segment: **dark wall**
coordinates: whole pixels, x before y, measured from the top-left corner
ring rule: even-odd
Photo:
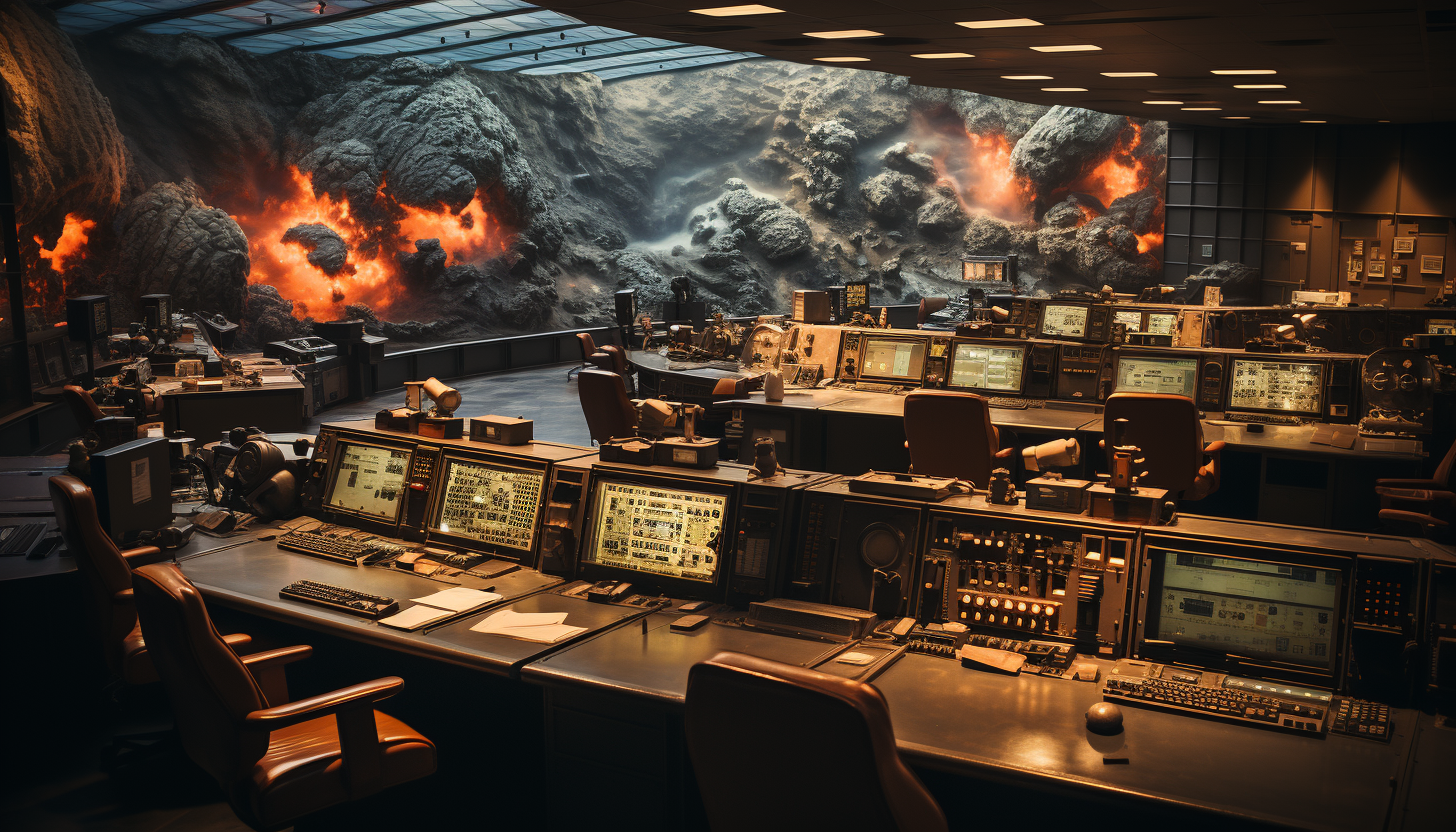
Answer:
[[[1417,125],[1305,125],[1277,128],[1207,128],[1171,125],[1165,280],[1173,284],[1209,263],[1232,259],[1261,268],[1264,301],[1282,303],[1293,289],[1350,291],[1356,303],[1410,307],[1422,305],[1456,277],[1456,161],[1451,150],[1456,140],[1456,124]],[[1442,273],[1420,273],[1423,258],[1442,257]],[[1414,252],[1397,254],[1391,248],[1396,237],[1413,239]],[[1372,261],[1383,264],[1384,274],[1370,274]],[[1204,245],[1213,245],[1213,258],[1202,255]]]

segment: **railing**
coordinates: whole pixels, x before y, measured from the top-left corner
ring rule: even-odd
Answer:
[[[588,332],[597,344],[620,343],[616,326],[600,326],[427,346],[390,353],[374,369],[375,392],[402,388],[405,381],[426,379],[433,377],[443,380],[580,360],[581,356],[577,333]]]

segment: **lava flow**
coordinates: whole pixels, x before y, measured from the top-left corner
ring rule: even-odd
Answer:
[[[32,269],[26,296],[28,301],[34,303],[38,302],[51,312],[59,312],[67,292],[65,271],[87,257],[87,246],[91,232],[97,225],[96,221],[82,218],[75,214],[65,215],[62,233],[52,248],[46,249],[44,239],[37,235],[32,238],[40,248],[39,259],[46,261],[47,269]],[[53,279],[56,285],[48,285]]]
[[[1058,191],[1057,196],[1067,192],[1084,193],[1097,198],[1105,206],[1110,206],[1117,199],[1143,190],[1154,184],[1156,174],[1147,158],[1136,155],[1142,140],[1142,126],[1129,120],[1129,130],[1125,131],[1109,154],[1096,166],[1066,188]],[[1139,253],[1160,252],[1163,244],[1163,233],[1159,230],[1137,235]],[[1157,194],[1160,214],[1162,196]]]
[[[954,189],[963,209],[982,210],[1007,221],[1020,222],[1030,218],[1030,196],[1028,186],[1015,172],[1011,162],[1013,145],[1004,135],[997,133],[978,134],[967,131],[959,121],[933,124],[917,113],[912,124],[912,132],[943,173],[943,182],[948,182]]]

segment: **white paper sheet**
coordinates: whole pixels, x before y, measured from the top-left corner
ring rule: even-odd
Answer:
[[[498,635],[541,643],[555,643],[587,631],[586,628],[564,624],[568,613],[518,613],[511,610],[503,610],[482,620],[471,627],[472,631],[488,634]]]
[[[452,611],[461,612],[500,600],[503,596],[499,594],[463,587],[455,587],[423,597],[410,599],[417,603]]]
[[[394,615],[379,620],[380,624],[407,630],[417,629],[429,623],[456,614],[450,610],[421,605],[416,605]]]

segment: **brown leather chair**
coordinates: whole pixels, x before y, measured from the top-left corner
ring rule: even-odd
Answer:
[[[1102,442],[1110,471],[1113,457],[1114,421],[1120,418],[1128,419],[1124,442],[1142,449],[1139,458],[1145,461],[1135,465],[1135,473],[1148,472],[1138,480],[1146,486],[1166,489],[1181,500],[1197,500],[1208,496],[1218,489],[1220,472],[1219,457],[1225,443],[1219,440],[1204,447],[1202,425],[1196,405],[1191,398],[1178,395],[1145,393],[1114,393],[1106,400],[1103,418],[1104,438]]]
[[[590,333],[584,332],[575,333],[581,350],[581,365],[571,368],[568,372],[568,379],[581,370],[586,368],[592,366],[591,357],[597,350],[594,340]]]
[[[62,388],[62,397],[68,406],[82,431],[90,430],[96,420],[103,418],[104,415],[88,391],[78,385],[67,385]]]
[[[310,656],[311,647],[297,645],[238,658],[214,629],[200,593],[173,564],[154,564],[138,569],[135,582],[136,605],[152,644],[153,660],[171,699],[182,744],[191,759],[217,781],[238,817],[257,831],[280,829],[311,813],[434,773],[437,757],[433,743],[400,721],[373,709],[375,704],[396,694],[404,683],[399,677],[387,677],[289,703],[284,666]]]
[[[581,370],[578,379],[579,398],[592,440],[599,444],[614,438],[627,438],[635,435],[636,413],[626,388],[625,382],[619,374],[598,369]]]
[[[684,712],[686,741],[711,828],[716,832],[830,829],[840,832],[901,830],[905,832],[944,832],[948,824],[938,804],[899,756],[886,702],[878,690],[870,685],[799,667],[724,651],[690,669]]]
[[[1430,478],[1410,479],[1384,478],[1376,480],[1376,491],[1380,504],[1379,517],[1384,528],[1393,533],[1426,537],[1446,542],[1451,538],[1451,522],[1456,519],[1456,483],[1452,482],[1453,468],[1456,468],[1456,442],[1453,442]]]
[[[970,481],[978,487],[985,488],[989,482],[992,469],[997,466],[996,460],[1009,458],[1015,449],[999,449],[999,432],[991,421],[988,400],[976,394],[918,389],[905,397],[904,424],[912,471],[922,476],[951,477]]]
[[[154,546],[143,546],[123,551],[102,529],[93,491],[81,480],[69,475],[58,475],[49,479],[49,488],[60,532],[83,577],[89,593],[91,612],[111,675],[124,684],[139,685],[157,681],[133,604],[132,573],[134,566],[160,558],[161,550]],[[226,637],[234,650],[242,649],[251,642],[250,636],[239,634]]]

